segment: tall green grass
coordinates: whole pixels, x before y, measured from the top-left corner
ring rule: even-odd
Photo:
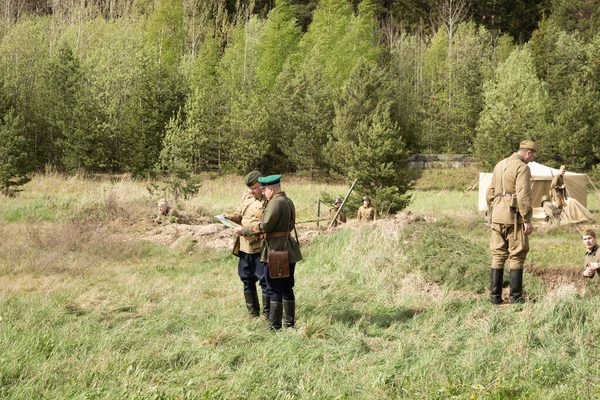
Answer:
[[[74,196],[67,215],[51,219],[25,217],[14,220],[0,219],[0,325],[0,398],[15,399],[426,399],[589,399],[600,397],[598,368],[600,305],[596,281],[576,282],[578,290],[555,291],[541,279],[528,273],[527,268],[578,270],[583,248],[576,229],[539,230],[532,237],[532,250],[526,267],[525,289],[536,299],[524,305],[493,307],[485,293],[489,278],[489,231],[474,208],[477,199],[456,191],[416,191],[411,216],[364,224],[350,223],[326,234],[318,229],[316,239],[302,249],[306,259],[296,266],[297,328],[276,333],[265,331],[266,321],[247,316],[236,266],[237,259],[228,253],[199,246],[171,248],[139,240],[144,217],[154,206],[142,183],[130,182],[111,188],[111,201],[86,181],[60,183],[62,178],[52,183],[59,189],[41,194],[44,177],[35,178],[24,202],[47,197],[47,204],[63,196]],[[212,213],[236,205],[240,197],[225,178],[204,183],[204,191],[186,207],[203,206]],[[314,211],[316,192],[325,191],[336,194],[343,188],[298,181],[285,188],[308,219]],[[3,213],[13,199],[0,205]]]

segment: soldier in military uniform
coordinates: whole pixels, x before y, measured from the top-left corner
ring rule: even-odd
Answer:
[[[598,247],[595,231],[589,229],[584,232],[582,236],[583,242],[587,250],[585,255],[584,262],[584,270],[582,275],[587,278],[593,278],[595,274],[597,269],[600,268],[599,261],[600,263],[600,254],[597,254]]]
[[[524,302],[522,291],[523,265],[529,250],[528,235],[534,230],[531,221],[533,212],[531,190],[531,173],[527,164],[535,159],[538,149],[534,142],[530,140],[521,141],[519,150],[497,164],[494,169],[491,184],[486,194],[487,204],[492,206],[491,224],[492,230],[490,245],[492,252],[491,281],[490,291],[492,304],[502,304],[502,287],[504,264],[508,260],[510,271],[510,303]]]
[[[238,274],[243,284],[245,302],[249,313],[253,316],[260,316],[260,308],[256,285],[256,281],[260,285],[262,292],[263,313],[268,319],[270,308],[270,300],[265,277],[265,270],[260,260],[261,256],[260,251],[261,247],[260,240],[256,235],[245,235],[239,237],[239,250],[237,251],[238,261]],[[262,215],[266,200],[257,178],[263,175],[258,171],[252,171],[244,177],[244,182],[248,189],[242,199],[241,204],[233,215],[224,214],[225,219],[226,218],[243,226],[253,226],[258,224]]]
[[[377,212],[371,203],[369,196],[364,196],[362,200],[363,200],[363,205],[359,207],[357,215],[357,219],[360,221],[374,221],[377,217]]]
[[[169,220],[167,221],[178,223],[182,217],[180,213],[175,209],[169,206],[168,201],[162,199],[158,201],[158,207],[159,209],[157,217],[155,219],[156,222],[160,223],[164,220]]]
[[[546,222],[550,223],[554,223],[559,222],[560,218],[561,211],[552,202],[548,195],[543,195],[541,201],[541,206],[546,216],[545,218]]]
[[[338,214],[338,211],[342,203],[343,202],[341,198],[336,198],[334,201],[334,207],[332,207],[329,211],[330,215],[330,219],[333,220],[332,227],[335,227],[342,223],[346,223],[347,219],[345,213],[341,210]],[[336,215],[337,213],[337,218],[333,219]]]
[[[563,211],[562,210],[563,207],[566,207],[566,198],[567,200],[566,191],[566,187],[564,181],[564,176],[566,172],[566,166],[561,164],[560,169],[560,173],[553,177],[550,187],[551,191],[552,200],[559,210]]]
[[[302,256],[298,243],[291,235],[291,231],[295,231],[295,223],[296,217],[294,204],[281,189],[280,183],[281,175],[272,175],[258,178],[268,202],[259,223],[253,226],[245,226],[234,230],[239,236],[260,235],[262,239],[261,244],[261,261],[264,265],[267,284],[270,291],[271,303],[269,322],[269,330],[281,330],[283,314],[285,311],[285,318],[284,323],[286,327],[295,327],[295,321],[294,271],[296,263],[302,260]],[[270,278],[268,271],[268,250],[278,251],[287,250],[290,273],[290,277],[282,278]]]

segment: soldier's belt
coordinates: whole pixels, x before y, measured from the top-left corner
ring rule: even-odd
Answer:
[[[285,237],[290,236],[290,232],[273,232],[269,233],[261,234],[260,237],[262,239],[276,237]]]
[[[496,198],[506,196],[511,196],[514,194],[512,193],[506,192],[508,193],[501,193],[494,196],[494,198]]]

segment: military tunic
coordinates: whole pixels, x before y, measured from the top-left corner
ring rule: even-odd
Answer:
[[[279,302],[283,300],[291,301],[295,299],[293,289],[295,264],[303,259],[298,243],[292,236],[295,224],[295,207],[292,201],[286,197],[285,192],[278,192],[269,200],[265,208],[261,219],[259,223],[253,226],[244,226],[242,229],[242,235],[246,236],[251,235],[259,235],[273,233],[288,233],[288,236],[266,237],[261,240],[261,261],[265,267],[265,274],[272,301]],[[288,253],[288,260],[290,268],[290,277],[277,279],[271,279],[268,275],[267,265],[268,259],[268,249],[279,251],[287,249]]]
[[[261,263],[260,247],[261,249],[260,240],[257,235],[247,235],[243,236],[239,236],[238,269],[238,274],[244,286],[244,292],[256,292],[256,287],[255,283],[258,282],[265,297],[268,293],[264,267]],[[250,227],[255,225],[259,222],[263,212],[266,200],[263,195],[257,199],[251,194],[247,192],[243,196],[241,204],[233,215],[229,216],[230,220],[239,224]]]
[[[585,257],[584,260],[584,269],[586,269],[591,266],[592,263],[599,263],[600,265],[600,254],[596,254],[599,247],[597,243],[591,250],[586,251]],[[594,274],[589,278],[593,278],[596,273],[594,270]]]
[[[566,192],[565,188],[563,187],[564,183],[564,178],[562,174],[558,174],[553,177],[550,188],[551,190],[551,194],[552,200],[560,210],[563,206],[565,206]]]
[[[262,195],[259,199],[255,199],[253,195],[249,193],[246,193],[243,198],[240,206],[233,215],[230,216],[230,220],[244,226],[253,226],[259,223],[265,206],[266,199]],[[255,235],[240,236],[240,250],[248,254],[260,253],[261,246],[259,237]]]
[[[368,207],[363,205],[358,209],[357,218],[360,221],[373,221],[377,218],[377,214],[376,210],[370,203]]]
[[[523,265],[529,250],[529,242],[528,237],[524,232],[524,223],[530,223],[533,212],[531,190],[531,173],[529,168],[518,153],[514,153],[509,157],[501,161],[495,166],[491,184],[486,194],[487,203],[493,206],[491,221],[492,233],[490,243],[490,247],[492,251],[492,268],[503,269],[508,258],[510,269],[523,269]],[[517,198],[513,204],[513,197]]]
[[[332,227],[335,227],[342,223],[346,223],[347,221],[345,213],[342,211],[340,211],[337,217],[333,222]],[[329,210],[330,218],[331,221],[335,216],[339,208],[333,207]]]

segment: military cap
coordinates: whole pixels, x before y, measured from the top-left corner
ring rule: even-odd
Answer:
[[[341,203],[344,201],[340,198],[337,198],[335,199],[333,204]]]
[[[270,185],[279,184],[282,177],[282,175],[271,175],[267,176],[264,176],[258,177],[258,181],[263,187],[266,186]]]
[[[164,204],[168,204],[168,202],[164,199],[160,199],[157,203],[158,206],[160,206]]]
[[[364,201],[366,200],[370,201],[370,197],[369,196],[365,196],[361,199]]]
[[[258,178],[262,176],[261,172],[257,171],[252,171],[245,176],[244,181],[245,185],[249,187],[253,186],[254,185],[258,182]]]
[[[586,229],[582,234],[582,237],[589,236],[596,238],[596,234],[594,230],[590,229]]]
[[[520,149],[524,149],[533,150],[533,151],[538,152],[538,148],[536,144],[533,141],[529,140],[525,140],[521,142],[519,147]]]

